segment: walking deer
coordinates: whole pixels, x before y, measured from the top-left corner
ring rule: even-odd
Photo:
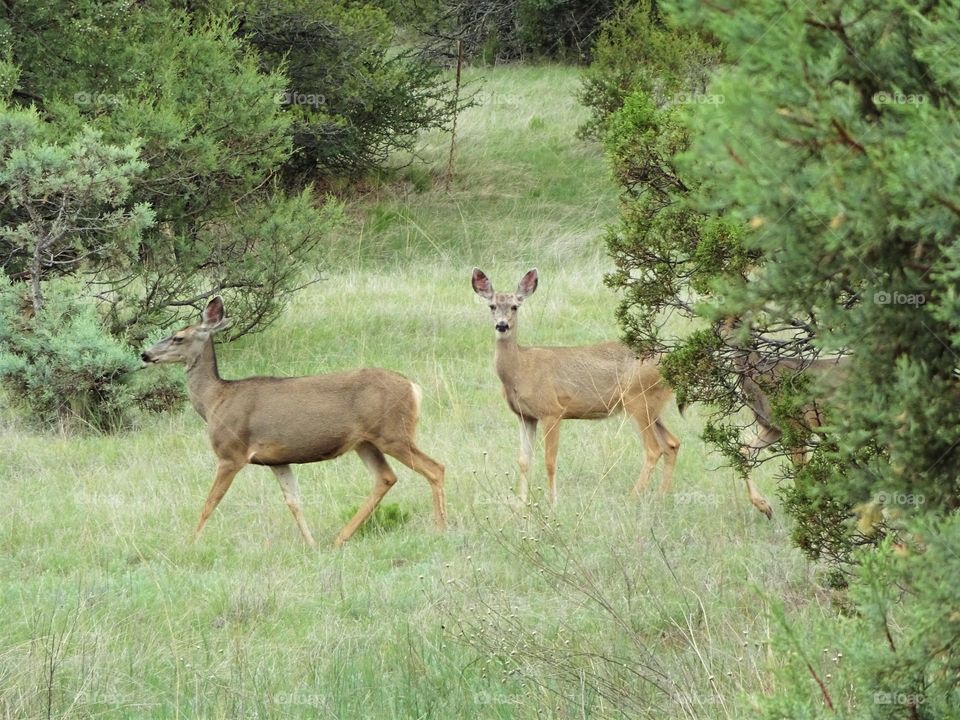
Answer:
[[[352,536],[398,479],[385,458],[388,454],[426,478],[431,486],[436,527],[442,531],[445,525],[444,466],[423,453],[414,442],[421,398],[421,388],[400,374],[379,368],[304,377],[254,377],[232,381],[220,379],[212,336],[230,326],[221,298],[215,296],[206,307],[199,323],[183,328],[142,353],[145,363],[185,363],[190,402],[207,424],[209,441],[219,461],[215,477],[194,534],[195,541],[238,473],[246,464],[268,465],[277,478],[287,504],[306,543],[317,546],[302,513],[299,487],[290,465],[330,460],[353,449],[374,476],[375,486],[365,503],[339,532],[335,543],[338,547]]]
[[[738,345],[734,336],[735,318],[727,318],[720,324],[719,333],[725,344],[733,350],[733,365],[740,382],[746,404],[754,416],[757,427],[752,437],[741,445],[740,453],[749,460],[755,458],[761,450],[780,441],[783,432],[774,419],[770,399],[762,386],[789,374],[809,373],[822,388],[827,389],[842,381],[849,356],[841,356],[808,360],[800,358],[774,358],[766,357],[755,350]],[[772,518],[772,509],[769,503],[758,491],[749,474],[745,477],[750,501],[757,509],[768,517]],[[803,409],[802,421],[809,429],[816,429],[823,425],[824,420],[815,402]],[[800,465],[806,462],[805,448],[791,448],[791,455],[794,463]]]
[[[549,501],[556,505],[556,467],[560,421],[568,419],[600,419],[624,410],[633,418],[645,444],[645,461],[633,490],[638,494],[646,489],[658,460],[665,455],[661,492],[669,488],[680,442],[662,423],[660,415],[673,393],[662,379],[655,359],[639,359],[632,350],[618,342],[572,347],[526,347],[517,343],[517,314],[522,302],[537,290],[538,271],[533,268],[522,277],[515,293],[497,293],[484,273],[475,267],[472,276],[472,285],[475,292],[489,303],[496,333],[495,366],[508,407],[520,419],[519,494],[522,501],[526,502],[528,491],[528,472],[538,424],[543,424]]]

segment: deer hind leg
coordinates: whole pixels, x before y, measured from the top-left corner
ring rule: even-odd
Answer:
[[[528,496],[528,474],[535,442],[538,422],[536,418],[522,417],[520,423],[520,445],[519,468],[519,483],[518,494],[522,503],[526,503]]]
[[[670,488],[673,474],[677,459],[680,446],[680,440],[670,432],[659,418],[658,418],[654,425],[654,430],[661,448],[662,452],[665,456],[663,475],[661,481],[660,492],[665,494]]]
[[[544,419],[545,464],[546,468],[548,491],[548,497],[551,507],[556,508],[557,502],[556,473],[557,456],[558,455],[560,418],[555,418]]]
[[[397,477],[387,462],[382,452],[371,443],[365,442],[357,446],[355,450],[375,478],[375,487],[365,502],[346,525],[339,532],[335,540],[335,546],[339,547],[348,540],[371,514],[384,496],[397,481]]]
[[[279,465],[270,467],[281,487],[286,503],[292,514],[301,534],[308,545],[315,548],[317,545],[308,527],[302,512],[300,487],[290,465]]]
[[[633,490],[634,494],[638,496],[646,491],[649,485],[652,474],[664,450],[659,437],[653,425],[642,425],[638,419],[638,429],[644,442],[645,454],[644,463]]]
[[[625,398],[624,405],[625,410],[633,419],[644,443],[645,453],[644,463],[633,489],[634,495],[640,495],[648,489],[652,475],[661,456],[667,455],[661,488],[662,492],[669,488],[679,446],[679,440],[667,430],[659,418],[659,409],[663,403],[656,402],[659,398],[644,393],[631,398]]]
[[[194,543],[199,538],[209,518],[230,487],[236,475],[243,467],[245,463],[224,459],[220,459],[213,484],[203,507],[193,538]]]
[[[424,453],[411,440],[394,446],[384,447],[384,451],[394,457],[399,461],[425,478],[430,484],[433,497],[435,523],[438,531],[444,532],[446,525],[446,519],[444,485],[445,469],[443,465]]]

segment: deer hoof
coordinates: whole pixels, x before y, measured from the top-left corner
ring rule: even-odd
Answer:
[[[768,520],[772,519],[773,513],[772,507],[770,505],[767,500],[761,497],[751,499],[752,504],[762,513],[766,516]]]

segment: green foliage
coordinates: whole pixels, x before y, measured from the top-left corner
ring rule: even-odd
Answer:
[[[399,530],[408,522],[412,513],[396,503],[380,503],[369,517],[357,530],[355,537],[360,537],[372,535],[381,535]],[[342,515],[343,522],[349,521],[360,507],[356,506],[345,511]]]
[[[960,418],[960,389],[957,385],[957,321],[953,283],[960,216],[947,201],[960,175],[960,159],[943,152],[943,139],[956,122],[960,89],[954,71],[933,60],[946,35],[960,30],[956,17],[934,7],[907,12],[896,2],[861,8],[856,4],[824,2],[817,5],[817,17],[833,17],[838,25],[813,23],[807,8],[795,7],[771,25],[771,32],[720,73],[711,90],[725,101],[697,113],[695,138],[685,167],[711,168],[700,174],[698,208],[750,227],[743,241],[756,260],[748,275],[727,275],[725,312],[748,315],[757,333],[770,339],[773,332],[794,334],[802,348],[852,351],[850,375],[830,401],[841,410],[829,416],[840,460],[829,483],[850,505],[869,500],[876,492],[924,496],[925,511],[950,510],[960,505],[955,431]],[[726,19],[707,13],[716,34],[732,48],[746,42],[748,29],[781,13],[779,2],[755,2]],[[777,147],[776,162],[769,160],[770,147]],[[864,22],[851,22],[862,10]]]
[[[33,315],[30,302],[16,286],[0,289],[0,377],[7,394],[28,421],[45,428],[69,427],[108,431],[130,426],[137,419],[139,410],[157,411],[165,409],[183,397],[182,387],[161,373],[146,379],[136,375],[141,363],[129,346],[104,334],[101,320],[92,301],[77,298],[79,286],[69,280],[48,284],[48,308],[40,315]]]
[[[580,61],[588,59],[603,21],[614,13],[619,3],[615,0],[522,0],[515,5],[515,18],[518,29],[516,40],[523,53],[538,57],[548,57]]]
[[[956,429],[960,424],[958,273],[960,213],[953,199],[960,174],[960,158],[945,149],[955,134],[960,96],[960,75],[942,59],[949,39],[960,34],[956,3],[750,1],[724,9],[685,1],[672,4],[674,20],[718,40],[730,53],[702,94],[687,102],[658,102],[655,87],[624,88],[620,105],[616,73],[609,73],[609,108],[597,99],[597,123],[624,191],[623,221],[609,244],[618,269],[609,282],[625,291],[621,319],[631,342],[671,350],[664,370],[683,398],[713,402],[717,411],[705,434],[743,473],[750,467],[734,455],[743,417],[736,414],[742,381],[749,378],[767,394],[783,452],[808,451],[808,463],[785,468],[784,506],[794,519],[793,541],[811,557],[829,562],[834,587],[850,582],[851,617],[826,623],[813,635],[801,637],[784,622],[777,646],[785,651],[779,694],[763,703],[768,717],[934,718],[954,715],[958,699],[956,607],[959,485]],[[833,383],[814,382],[798,369],[822,353],[842,352],[852,355]],[[666,319],[677,314],[700,322],[680,337]],[[824,424],[814,432],[807,419],[814,405]],[[842,648],[829,665],[818,648]],[[750,363],[782,368],[756,374]],[[643,60],[656,78],[659,60]]]
[[[679,26],[664,14],[655,0],[640,0],[622,5],[617,13],[604,22],[594,50],[591,64],[585,71],[579,100],[591,110],[591,118],[581,129],[582,134],[603,138],[610,117],[624,106],[628,95],[639,91],[649,98],[648,102],[656,109],[676,101],[681,93],[681,100],[691,98],[706,87],[709,71],[719,60],[719,49],[692,30]]]
[[[886,23],[902,17],[897,2],[865,12],[868,20],[844,27],[857,12],[849,4],[819,3],[816,16],[836,18],[836,25],[811,19],[811,9],[755,1],[727,14],[677,2],[672,21],[641,7],[607,27],[583,95],[595,112],[587,131],[601,134],[617,178],[624,188],[622,218],[606,240],[617,269],[606,280],[624,296],[618,315],[628,341],[640,348],[658,347],[678,355],[664,366],[680,398],[713,402],[718,412],[713,436],[729,458],[741,393],[738,378],[751,371],[735,363],[741,346],[770,363],[807,363],[821,352],[844,350],[853,354],[845,382],[818,405],[826,413],[833,450],[801,490],[790,491],[790,509],[811,524],[799,536],[841,539],[834,529],[841,512],[876,496],[922,495],[932,508],[951,509],[960,504],[954,432],[960,417],[956,376],[956,228],[959,216],[948,199],[960,170],[952,155],[941,163],[943,139],[955,122],[956,77],[933,58],[953,22],[936,10],[917,11],[884,43]],[[803,417],[821,389],[795,381],[793,372],[755,379],[771,395],[784,449],[818,448]],[[710,70],[717,44],[746,49],[702,90],[687,83]],[[681,338],[665,320],[674,315],[713,320],[717,341],[706,340],[701,331]],[[848,557],[857,537],[847,534],[847,542],[827,548],[816,540],[802,543],[833,558]],[[743,319],[744,332],[724,340],[716,329],[724,316]],[[902,66],[892,59],[902,52],[915,59]],[[691,41],[693,29],[711,40]],[[813,505],[802,511],[801,497]]]
[[[45,140],[50,131],[33,111],[0,111],[0,202],[4,204],[3,218],[6,222],[0,229],[0,251],[9,278],[30,278],[34,313],[40,313],[43,305],[42,284],[47,277],[75,273],[81,267],[94,274],[108,267],[126,273],[135,259],[142,232],[154,224],[154,216],[147,203],[129,204],[132,185],[147,166],[139,158],[137,140],[121,148],[104,143],[100,131],[83,128],[76,137],[62,144]]]
[[[245,298],[245,302],[233,302],[240,330],[258,329],[275,317],[290,291],[303,281],[305,271],[319,261],[320,243],[330,217],[305,197],[288,197],[273,180],[291,151],[291,119],[279,104],[286,80],[281,72],[262,73],[258,54],[239,38],[217,3],[188,8],[172,3],[137,4],[56,2],[17,5],[17,12],[0,13],[0,29],[21,76],[12,101],[41,108],[46,141],[65,146],[91,126],[105,144],[140,150],[136,178],[130,177],[128,204],[135,209],[151,208],[154,223],[121,248],[101,232],[93,232],[104,252],[117,258],[113,266],[98,265],[85,255],[80,269],[101,301],[108,303],[109,330],[135,344],[156,328],[183,322],[212,291]],[[15,256],[3,265],[10,277],[22,271]],[[14,207],[0,209],[1,224],[12,225]],[[290,231],[284,235],[257,231],[256,226]]]
[[[589,59],[604,20],[614,14],[619,3],[615,0],[446,0],[425,3],[413,2],[413,10],[405,14],[414,19],[413,25],[429,38],[440,40],[441,50],[455,57],[457,44],[461,43],[466,57],[488,64],[516,61],[551,59],[579,62]],[[408,0],[401,0],[401,5],[410,4]]]
[[[283,71],[289,79],[282,100],[292,124],[295,151],[283,164],[289,178],[300,180],[316,177],[358,177],[383,164],[392,151],[414,149],[419,131],[448,128],[458,107],[453,88],[441,66],[412,49],[395,49],[393,26],[386,12],[370,4],[350,4],[332,0],[319,3],[290,0],[284,3],[262,2],[253,6],[241,21],[240,34],[259,50],[263,66],[267,72]]]
[[[802,638],[791,632],[787,621],[782,620],[777,642],[791,650],[778,672],[781,691],[764,702],[765,718],[817,718],[822,717],[886,719],[954,718],[960,702],[960,655],[955,651],[960,639],[960,616],[956,604],[960,575],[960,517],[955,515],[943,521],[929,520],[916,527],[917,533],[897,540],[889,536],[879,547],[863,554],[858,582],[851,587],[850,598],[858,610],[855,615],[834,619],[816,628],[814,637]]]

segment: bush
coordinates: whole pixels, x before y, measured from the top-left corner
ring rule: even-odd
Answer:
[[[771,719],[824,717],[887,720],[920,720],[956,717],[960,701],[960,655],[954,650],[960,643],[960,619],[955,600],[960,590],[960,516],[926,522],[914,528],[919,532],[896,539],[888,537],[879,547],[862,554],[859,576],[848,597],[856,612],[848,616],[831,617],[806,637],[798,637],[782,619],[774,640],[783,662],[776,667],[778,693],[763,700],[763,716]]]
[[[104,233],[91,233],[90,243],[103,249],[94,255],[74,252],[74,265],[57,264],[91,283],[87,290],[107,304],[110,333],[138,344],[157,327],[173,326],[194,315],[207,296],[220,291],[247,300],[234,305],[239,331],[261,328],[274,318],[290,294],[318,262],[330,217],[310,195],[288,195],[276,182],[278,172],[291,153],[292,117],[279,104],[287,80],[281,72],[262,73],[258,53],[235,34],[235,24],[222,14],[221,2],[181,8],[179,3],[73,3],[53,1],[22,4],[2,17],[10,61],[19,68],[19,85],[10,98],[16,106],[35,106],[42,121],[42,141],[53,148],[68,148],[90,130],[104,146],[139,152],[129,161],[123,208],[149,210],[153,224],[140,223],[138,238],[126,233],[122,247]],[[0,227],[17,227],[31,221],[23,205],[0,204]],[[0,260],[7,276],[24,278],[22,256],[5,253]],[[59,194],[84,213],[97,212],[98,205],[66,188]],[[29,201],[33,208],[44,206],[45,194],[36,182]],[[16,152],[29,152],[28,139],[6,138]],[[56,218],[56,208],[47,204],[45,218]]]
[[[610,117],[623,107],[629,94],[638,92],[648,96],[654,108],[659,108],[676,100],[677,93],[694,95],[705,90],[710,70],[719,62],[720,51],[717,46],[692,30],[680,27],[659,11],[655,0],[641,0],[624,6],[604,23],[595,47],[591,64],[584,72],[580,100],[591,110],[591,118],[581,130],[581,134],[603,139]]]
[[[352,5],[330,0],[316,4],[289,0],[283,3],[263,2],[246,13],[239,27],[239,34],[259,50],[265,73],[284,72],[288,79],[282,102],[292,123],[294,152],[283,164],[288,180],[299,182],[313,178],[358,177],[383,164],[390,154],[398,150],[413,150],[419,131],[448,127],[458,106],[453,87],[442,67],[412,49],[397,49],[394,44],[394,28],[385,12],[370,4]]]
[[[141,411],[160,411],[183,399],[182,384],[162,373],[145,375],[135,373],[142,365],[134,350],[103,332],[103,323],[92,301],[83,299],[78,285],[68,280],[47,284],[48,304],[45,312],[34,316],[31,302],[20,286],[0,288],[0,378],[10,398],[30,422],[45,428],[67,427],[109,431],[133,425]]]
[[[513,61],[555,59],[579,62],[589,59],[604,20],[613,15],[619,3],[615,0],[493,0],[441,0],[424,13],[416,3],[417,10],[405,14],[414,19],[413,24],[426,36],[446,41],[448,54],[456,54],[449,49],[461,41],[466,57],[490,64]]]
[[[744,347],[768,360],[808,361],[822,353],[849,352],[850,360],[832,391],[786,373],[767,388],[786,451],[798,445],[813,450],[807,464],[785,468],[784,506],[796,521],[792,538],[809,555],[827,563],[834,587],[849,579],[847,617],[827,618],[814,633],[800,638],[784,621],[775,646],[780,660],[775,695],[758,700],[768,718],[954,718],[960,699],[960,615],[957,611],[960,534],[958,458],[960,321],[956,283],[960,276],[960,211],[955,200],[960,157],[943,149],[955,130],[960,87],[955,67],[943,59],[960,24],[952,5],[825,1],[789,6],[779,0],[751,0],[724,11],[695,2],[673,3],[677,17],[736,51],[736,61],[716,68],[705,94],[682,103],[660,102],[655,84],[660,61],[651,54],[647,71],[632,75],[630,63],[597,86],[599,128],[624,188],[623,222],[610,238],[617,269],[609,281],[625,292],[621,316],[627,336],[638,345],[658,344],[672,351],[664,365],[668,379],[687,400],[713,401],[720,412],[708,426],[708,438],[733,456],[740,423],[735,414],[738,383],[718,320],[740,318]],[[679,338],[664,327],[670,313],[699,320],[700,330]],[[800,416],[815,400],[827,423],[812,434]],[[624,87],[622,105],[617,77],[640,77],[639,87]]]

